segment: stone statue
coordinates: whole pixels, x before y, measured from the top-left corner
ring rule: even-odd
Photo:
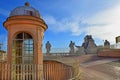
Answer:
[[[50,54],[51,46],[50,42],[48,41],[47,40],[46,47],[46,54],[50,55],[48,54]]]
[[[70,42],[69,46],[70,50],[70,54],[73,54],[74,53],[74,49],[75,43],[71,41]]]
[[[0,43],[0,51],[2,48],[3,44]]]
[[[96,53],[97,52],[97,48],[96,44],[95,44],[93,39],[92,36],[93,35],[86,35],[84,39],[84,41],[82,45],[83,48],[84,46],[84,50],[86,54],[89,53]]]
[[[110,48],[110,42],[107,40],[105,40],[104,45],[104,47],[109,48]]]

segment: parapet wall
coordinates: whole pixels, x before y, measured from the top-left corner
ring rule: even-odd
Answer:
[[[120,49],[103,49],[99,51],[98,52],[98,56],[105,57],[113,57],[120,58]]]

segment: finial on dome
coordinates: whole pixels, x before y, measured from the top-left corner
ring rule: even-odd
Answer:
[[[25,6],[29,7],[30,5],[30,3],[29,2],[25,2]]]

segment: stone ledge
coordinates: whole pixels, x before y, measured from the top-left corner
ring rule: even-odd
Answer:
[[[113,57],[120,58],[120,49],[111,49],[107,50],[102,50],[98,52],[98,56],[105,57]]]

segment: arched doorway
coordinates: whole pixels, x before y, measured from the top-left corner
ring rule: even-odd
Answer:
[[[34,41],[31,35],[25,32],[22,32],[18,34],[14,37],[13,41],[12,54],[12,60],[11,65],[12,63],[11,68],[12,71],[11,76],[12,80],[34,80],[35,78],[35,73],[34,75],[35,71],[34,58]]]

